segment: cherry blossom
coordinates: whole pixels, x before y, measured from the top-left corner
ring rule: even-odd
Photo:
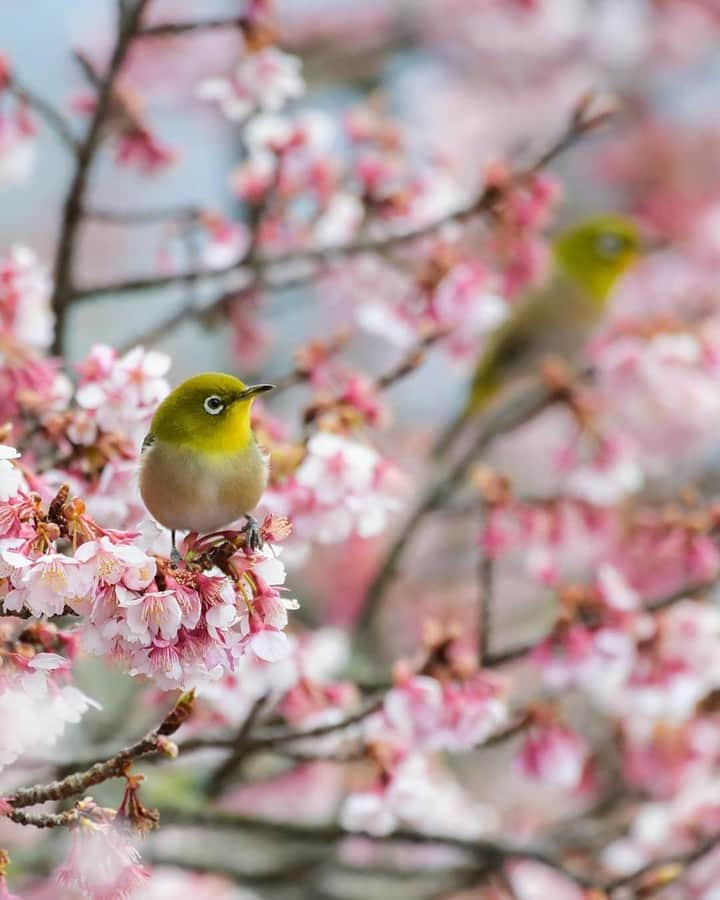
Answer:
[[[13,109],[0,111],[0,188],[10,185],[25,182],[29,179],[35,169],[36,159],[36,126],[25,108],[18,103]]]
[[[589,747],[581,736],[561,724],[544,724],[538,723],[531,728],[524,740],[516,761],[518,771],[527,778],[537,780],[547,785],[570,791],[578,790],[582,786],[589,758]]]
[[[72,831],[73,842],[66,861],[57,871],[57,880],[62,889],[75,890],[94,900],[120,900],[134,893],[150,875],[140,862],[140,854],[126,834],[112,824],[113,812],[97,806],[89,797],[80,804],[78,825]]]
[[[304,94],[304,83],[300,73],[301,63],[298,58],[271,46],[257,52],[249,53],[242,58],[229,78],[212,78],[202,81],[197,87],[197,95],[200,99],[217,102],[227,119],[243,121],[255,112],[278,112],[290,99],[294,99]]]
[[[30,642],[21,642],[14,646],[8,641],[7,632],[3,635],[3,677],[0,686],[0,705],[4,725],[0,742],[0,767],[8,766],[27,753],[39,754],[49,750],[64,733],[68,725],[77,724],[88,710],[100,706],[72,684],[70,676],[70,660],[56,651],[62,647],[62,637],[50,626],[43,626],[37,632],[37,637],[49,650],[32,651]]]
[[[366,538],[382,533],[387,524],[389,515],[397,506],[397,499],[385,491],[389,476],[388,466],[375,450],[356,441],[326,432],[319,432],[308,441],[306,457],[288,481],[270,487],[264,496],[264,504],[275,513],[290,518],[293,522],[295,538],[305,541],[313,540],[326,544],[344,541],[354,533]]]
[[[349,830],[379,835],[388,834],[404,825],[413,827],[430,834],[451,833],[469,838],[478,837],[494,829],[496,822],[492,811],[468,799],[457,784],[445,773],[433,771],[424,757],[411,755],[400,761],[389,776],[371,790],[350,794],[346,799],[341,812],[341,823]]]
[[[480,744],[495,731],[499,730],[507,721],[507,712],[502,697],[500,684],[489,675],[481,672],[463,681],[440,682],[433,678],[421,675],[402,680],[385,696],[380,734],[386,729],[395,733],[411,747],[426,751],[445,749],[458,752]]]

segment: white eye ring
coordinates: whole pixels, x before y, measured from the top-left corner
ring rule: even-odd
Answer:
[[[622,250],[622,241],[617,235],[609,233],[603,233],[598,236],[596,243],[596,249],[600,256],[607,258],[613,258]]]
[[[220,397],[216,395],[211,395],[204,400],[203,405],[205,412],[213,416],[221,413],[224,409],[225,405]]]

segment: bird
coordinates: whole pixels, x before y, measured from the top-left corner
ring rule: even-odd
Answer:
[[[147,509],[157,522],[170,530],[172,545],[171,561],[176,565],[181,561],[176,545],[176,531],[204,533],[214,532],[242,517],[246,518],[246,546],[253,551],[263,546],[258,523],[251,514],[259,502],[267,483],[269,472],[268,458],[258,444],[251,428],[251,407],[256,396],[274,389],[272,384],[247,385],[236,377],[224,373],[208,372],[191,377],[176,387],[157,407],[141,449],[139,479],[140,493]]]
[[[648,249],[636,223],[623,215],[609,213],[588,217],[559,235],[553,243],[553,272],[548,284],[519,301],[508,318],[490,337],[476,366],[465,405],[460,414],[443,433],[433,449],[433,456],[438,457],[450,448],[468,423],[484,410],[508,384],[521,375],[525,375],[546,356],[555,355],[571,360],[579,354],[587,338],[605,311],[614,286],[622,274]]]

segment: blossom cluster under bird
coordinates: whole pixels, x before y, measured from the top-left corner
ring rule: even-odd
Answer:
[[[180,558],[176,545],[176,531],[213,532],[244,516],[247,522],[246,540],[249,549],[258,549],[261,541],[259,528],[251,513],[258,503],[267,484],[269,468],[267,456],[258,445],[251,427],[251,408],[255,397],[275,387],[269,384],[248,385],[233,376],[221,373],[204,373],[187,379],[172,391],[156,409],[149,432],[143,441],[139,482],[142,498],[153,517],[172,532],[172,560],[177,563]]]

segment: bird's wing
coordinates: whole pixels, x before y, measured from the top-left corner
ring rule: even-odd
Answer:
[[[556,275],[548,286],[522,300],[508,319],[489,340],[485,352],[476,369],[472,384],[470,405],[472,412],[480,409],[502,385],[519,375],[528,373],[544,355],[553,354],[571,357],[579,352],[596,316],[589,300],[572,282]]]
[[[153,432],[148,432],[148,433],[143,440],[141,448],[141,454],[151,447],[154,443],[156,438]]]

